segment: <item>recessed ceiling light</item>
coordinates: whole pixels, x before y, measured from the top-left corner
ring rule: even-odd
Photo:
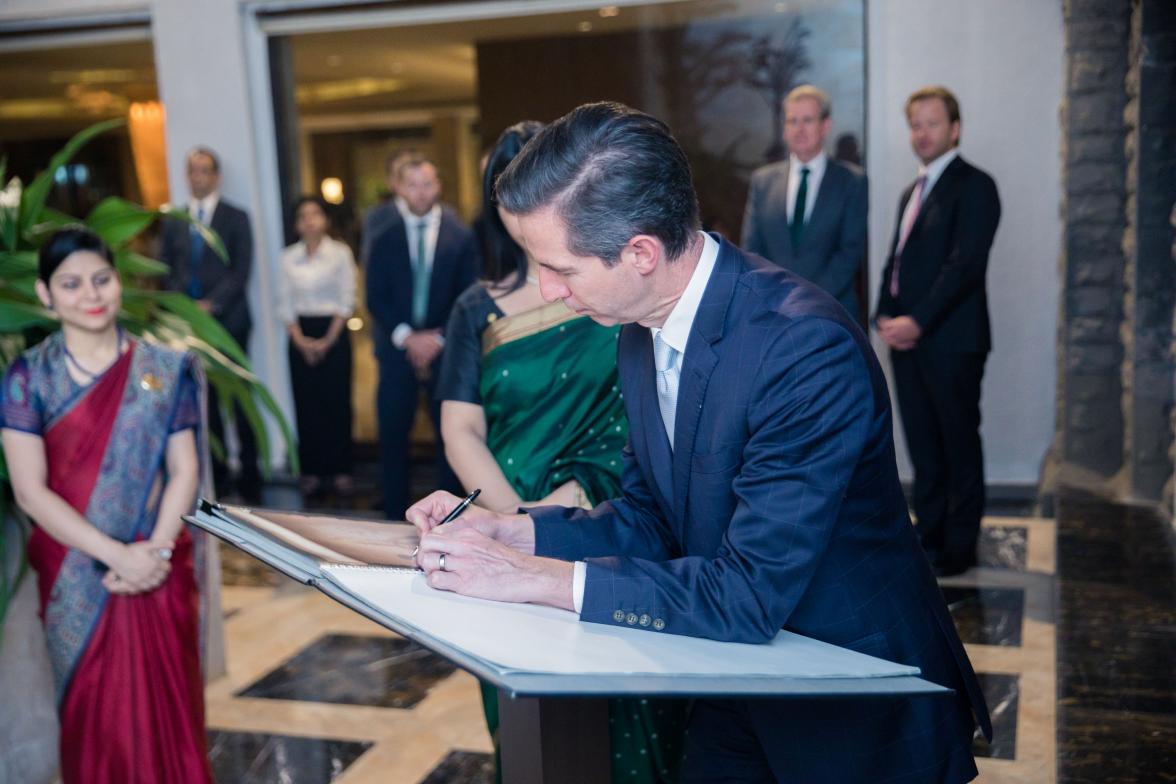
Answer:
[[[609,18],[618,16],[620,13],[620,8],[615,5],[608,5],[610,6],[605,6],[599,9],[599,15],[603,18]]]
[[[585,33],[590,32],[593,28],[591,21],[583,21],[578,24],[578,31]]]

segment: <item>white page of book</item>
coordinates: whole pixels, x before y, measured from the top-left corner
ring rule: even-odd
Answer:
[[[374,568],[323,565],[323,570],[334,582],[370,604],[452,646],[509,671],[566,674],[662,674],[680,676],[707,676],[726,675],[807,678],[857,678],[918,675],[918,669],[865,655],[781,630],[770,643],[759,645],[721,642],[654,631],[581,622],[576,614],[554,608],[480,600],[429,588],[423,574]]]

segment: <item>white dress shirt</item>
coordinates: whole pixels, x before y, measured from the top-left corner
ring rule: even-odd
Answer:
[[[210,224],[213,214],[219,202],[219,191],[214,191],[202,199],[190,198],[188,204],[188,212],[193,218],[202,215],[202,223],[206,226]],[[199,212],[202,208],[203,212]]]
[[[788,224],[791,224],[795,209],[796,201],[802,175],[801,169],[806,166],[809,171],[804,220],[805,224],[809,222],[820,186],[827,166],[827,156],[822,150],[812,159],[806,163],[801,163],[796,156],[790,154],[789,161],[789,176],[786,203]]]
[[[700,232],[704,240],[704,246],[700,258],[688,284],[661,328],[651,328],[652,336],[661,335],[662,340],[676,350],[674,365],[680,378],[685,351],[695,317],[717,261],[719,245],[708,233]],[[574,564],[573,587],[573,606],[576,613],[581,613],[586,577],[586,562],[578,561]]]
[[[305,243],[300,241],[283,250],[280,263],[281,273],[279,277],[277,311],[283,324],[294,323],[299,316],[339,316],[347,318],[354,312],[356,297],[356,275],[354,258],[349,245],[325,236],[312,254],[308,254]]]
[[[405,223],[410,260],[415,264],[418,245],[421,220],[425,221],[425,265],[431,275],[439,232],[442,213],[442,207],[437,203],[423,217],[412,213],[403,199],[397,197],[394,202]],[[410,323],[400,323],[393,331],[391,338],[395,347],[402,350],[408,337],[414,331]],[[443,339],[438,335],[438,341],[443,343]]]
[[[926,177],[919,202],[917,205],[914,198],[908,200],[900,220],[900,227],[905,227],[910,219],[913,212],[925,202],[932,189],[947,167],[959,154],[958,148],[953,148],[927,164],[919,166],[917,177]]]

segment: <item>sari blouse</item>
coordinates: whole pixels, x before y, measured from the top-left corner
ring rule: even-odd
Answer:
[[[527,500],[542,498],[568,480],[576,479],[592,504],[599,503],[620,494],[621,454],[629,432],[616,370],[616,339],[620,327],[605,327],[571,312],[558,302],[506,317],[482,283],[475,283],[457,299],[446,329],[446,340],[436,398],[482,405],[487,426],[486,445],[518,495]]]
[[[41,390],[31,377],[31,373],[27,360],[22,356],[14,360],[8,369],[0,388],[0,427],[39,436],[43,435],[47,423],[57,416],[57,411],[48,411]],[[169,425],[169,435],[198,427],[201,423],[200,389],[196,380],[192,375],[187,373],[180,376],[177,407]],[[75,393],[86,387],[70,380]]]

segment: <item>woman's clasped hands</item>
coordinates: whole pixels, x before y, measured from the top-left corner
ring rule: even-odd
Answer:
[[[170,557],[175,544],[171,541],[144,540],[123,545],[108,565],[109,569],[101,582],[111,594],[130,595],[151,591],[163,584],[171,570]]]

